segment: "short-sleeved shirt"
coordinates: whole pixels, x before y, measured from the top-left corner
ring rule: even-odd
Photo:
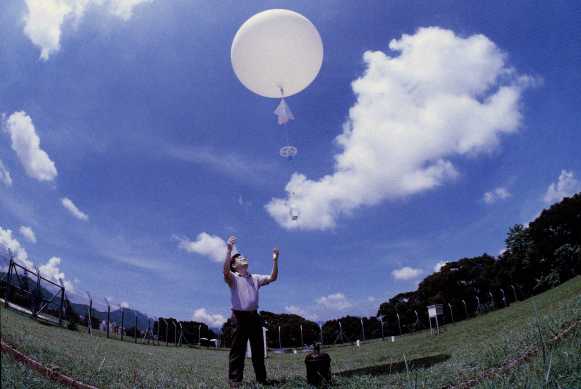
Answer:
[[[251,311],[258,310],[259,299],[259,295],[258,291],[260,287],[268,284],[270,277],[266,275],[248,274],[246,276],[242,276],[237,273],[232,273],[233,277],[232,278],[233,280],[230,286],[232,310]]]

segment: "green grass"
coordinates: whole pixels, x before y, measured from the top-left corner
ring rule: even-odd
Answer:
[[[478,375],[483,370],[501,365],[530,347],[542,346],[566,323],[581,319],[581,276],[554,289],[530,299],[473,319],[445,326],[442,335],[431,336],[425,331],[397,338],[395,343],[379,340],[365,341],[359,349],[349,345],[325,348],[333,360],[333,373],[402,361],[404,358],[412,364],[409,369],[376,376],[367,375],[362,372],[349,377],[336,376],[335,381],[338,386],[351,388],[398,387],[440,387],[459,382]],[[23,315],[1,308],[2,339],[47,365],[57,365],[64,372],[84,382],[101,387],[122,388],[145,387],[149,388],[184,387],[208,388],[225,386],[227,370],[227,351],[144,345],[115,340],[40,324]],[[546,387],[581,388],[581,361],[579,357],[581,328],[577,327],[573,333],[557,345],[508,373],[483,382],[479,387]],[[283,388],[306,387],[304,354],[271,354],[266,362],[269,378],[276,380]],[[2,376],[2,387],[50,387],[35,383],[40,379],[14,363],[4,363],[6,359],[3,355]],[[435,356],[445,361],[426,368],[413,368],[413,359]],[[253,379],[251,364],[247,361],[245,382],[251,383]]]

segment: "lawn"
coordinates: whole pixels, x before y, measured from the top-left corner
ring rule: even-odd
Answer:
[[[363,342],[360,348],[349,345],[341,345],[324,348],[331,356],[335,383],[341,387],[362,388],[391,386],[396,387],[442,387],[474,378],[487,369],[497,367],[518,356],[531,347],[538,347],[545,350],[507,373],[487,378],[479,387],[503,387],[510,388],[519,386],[581,388],[580,325],[557,344],[551,347],[549,339],[567,324],[581,320],[581,277],[577,277],[559,287],[527,300],[469,320],[444,326],[440,336],[432,336],[426,331],[396,338],[395,342],[376,340]],[[169,387],[182,388],[191,387],[202,388],[225,387],[228,355],[227,350],[212,350],[135,344],[41,324],[21,314],[1,308],[2,339],[46,365],[57,366],[65,373],[83,382],[100,387],[121,388],[137,387],[158,388]],[[277,386],[290,388],[306,386],[304,360],[304,354],[270,354],[267,363],[268,377],[275,380]],[[2,355],[2,387],[51,387],[48,382]],[[245,382],[251,383],[254,377],[248,362]]]

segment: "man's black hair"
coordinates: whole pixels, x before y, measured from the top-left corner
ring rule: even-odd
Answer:
[[[237,253],[231,256],[230,270],[233,272],[236,272],[236,269],[234,267],[234,263],[236,259],[237,258],[241,256],[241,254],[239,253]]]

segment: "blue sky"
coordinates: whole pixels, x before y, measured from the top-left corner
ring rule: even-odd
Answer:
[[[21,253],[20,258],[42,266],[46,275],[65,278],[78,294],[86,290],[154,315],[199,318],[215,324],[228,314],[229,293],[219,271],[220,240],[235,233],[254,273],[270,272],[272,246],[281,247],[280,279],[261,293],[261,309],[277,312],[298,312],[319,320],[348,314],[374,315],[380,302],[401,291],[410,290],[440,262],[486,253],[499,254],[509,225],[528,222],[546,206],[580,189],[581,99],[581,6],[575,1],[553,2],[549,7],[530,2],[380,1],[357,2],[321,1],[236,2],[95,0],[87,2],[72,0],[7,0],[0,8],[0,111],[3,115],[0,148],[0,239]],[[278,102],[251,93],[237,80],[230,63],[230,46],[237,29],[249,17],[268,8],[288,8],[305,15],[317,27],[324,43],[324,61],[318,77],[306,90],[287,99],[297,119],[289,124],[290,137],[300,151],[299,158],[288,162],[277,155],[286,138],[272,113]],[[284,221],[288,181],[296,188],[301,215],[296,223]]]

